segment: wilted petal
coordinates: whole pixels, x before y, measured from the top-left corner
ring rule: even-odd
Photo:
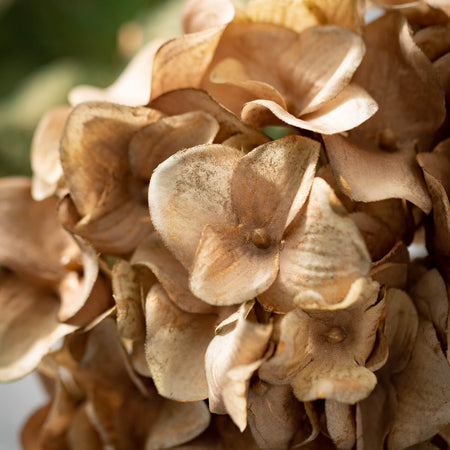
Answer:
[[[398,13],[390,12],[366,26],[364,38],[367,46],[366,54],[353,79],[367,90],[377,102],[380,109],[374,117],[363,124],[355,131],[357,135],[376,142],[379,132],[388,128],[394,131],[397,142],[397,146],[401,148],[408,141],[417,139],[419,151],[428,148],[433,138],[433,134],[443,122],[445,115],[444,93],[431,63],[415,43],[408,28],[408,22]],[[358,166],[361,173],[367,172]]]
[[[48,404],[34,411],[32,415],[28,418],[23,427],[21,431],[20,440],[23,450],[40,450],[42,449],[39,436],[41,430],[49,411],[51,407],[51,403]]]
[[[351,450],[355,444],[356,438],[355,421],[352,406],[332,400],[326,400],[325,403],[326,427],[328,434],[336,446],[340,450]]]
[[[2,323],[0,329],[0,380],[4,382],[13,380],[22,377],[36,368],[41,359],[59,339],[72,332],[78,327],[61,323],[57,318],[59,307],[59,299],[50,291],[44,288],[35,287],[12,274],[2,274],[0,282],[0,308],[2,312]]]
[[[279,257],[278,248],[274,247],[266,249],[257,248],[255,244],[247,239],[240,227],[226,227],[207,225],[203,231],[190,273],[190,287],[193,293],[207,303],[220,306],[238,304],[251,299],[267,289],[273,282],[277,276],[279,264]]]
[[[176,154],[158,166],[151,179],[149,189],[149,203],[152,221],[156,229],[169,249],[185,267],[189,268],[193,260],[204,226],[210,223],[225,224],[234,223],[229,192],[231,177],[242,153],[236,149],[219,145],[209,145],[196,147]]]
[[[419,325],[416,343],[410,360],[404,371],[395,377],[394,382],[397,392],[398,404],[392,429],[388,437],[388,446],[392,448],[404,448],[424,441],[435,435],[444,426],[450,422],[450,367],[448,362],[441,350],[432,323],[428,321],[421,321]]]
[[[150,84],[154,56],[163,43],[163,41],[159,39],[150,42],[139,51],[133,58],[120,76],[112,85],[105,89],[101,89],[89,86],[78,86],[71,90],[69,94],[69,100],[72,105],[77,105],[84,102],[91,101],[104,101],[131,106],[137,106],[146,105],[150,98]]]
[[[433,26],[428,26],[417,31],[413,37],[415,42],[429,59],[434,62],[445,54],[450,51],[450,30],[447,26],[439,25],[435,25]]]
[[[293,306],[294,298],[304,291],[314,290],[319,298],[330,304],[337,304],[343,300],[353,282],[358,278],[367,274],[370,267],[370,257],[357,228],[331,189],[322,178],[315,178],[309,199],[304,212],[298,216],[285,237],[284,246],[280,253],[280,271],[277,279],[269,291],[263,294],[260,300],[265,307],[273,308],[277,311],[288,312]]]
[[[208,395],[208,391],[204,366],[205,352],[214,335],[214,329],[217,319],[217,315],[193,314],[182,311],[171,302],[160,285],[156,284],[151,289],[146,300],[145,315],[147,332],[145,349],[147,361],[154,381],[159,393],[164,397],[184,402],[205,399]]]
[[[247,308],[244,303],[239,312],[239,318],[231,330],[227,327],[218,332],[208,347],[205,358],[205,363],[209,394],[209,406],[211,411],[218,414],[223,414],[228,412],[241,431],[245,429],[247,422],[247,392],[251,375],[258,367],[262,361],[261,359],[266,351],[272,331],[272,324],[259,324],[246,318]],[[237,377],[232,377],[233,371],[243,376]],[[242,371],[247,365],[251,370]]]
[[[102,448],[101,440],[97,432],[91,422],[86,411],[85,405],[83,405],[78,408],[73,417],[67,431],[67,441],[71,450],[97,450]]]
[[[420,168],[415,160],[416,152],[414,145],[410,142],[392,152],[385,151],[372,145],[359,142],[338,135],[324,136],[325,145],[335,177],[341,188],[353,201],[371,202],[391,198],[403,198],[410,201],[427,213],[431,210],[431,203]]]
[[[211,144],[219,130],[219,125],[215,119],[208,114],[201,111],[195,111],[189,113],[163,118],[145,127],[137,132],[130,141],[129,154],[130,167],[133,174],[138,177],[144,179],[150,179],[153,171],[159,164],[180,150],[203,144]]]
[[[200,87],[200,83],[203,76],[214,55],[216,48],[223,33],[225,27],[221,25],[194,33],[185,35],[167,42],[158,49],[154,58],[151,80],[151,100],[166,92],[177,89],[187,87]]]
[[[190,0],[185,3],[183,10],[183,16],[182,20],[183,26],[184,33],[193,33],[229,23],[234,18],[235,10],[234,4],[228,0]]]
[[[33,172],[32,187],[32,196],[35,200],[39,201],[52,195],[56,192],[57,188],[62,176],[62,170],[59,157],[59,150],[60,140],[66,120],[71,110],[69,106],[60,106],[54,108],[45,114],[40,121],[34,133],[31,148],[31,164]]]
[[[320,144],[314,140],[298,136],[290,136],[260,146],[242,158],[238,164],[232,178],[232,196],[233,208],[239,221],[251,230],[258,228],[265,228],[273,242],[279,242],[284,231],[292,221],[306,201],[311,187],[319,154]]]
[[[215,101],[207,92],[198,89],[186,88],[168,92],[155,99],[151,102],[150,106],[169,115],[173,115],[200,110],[214,117],[220,126],[218,133],[215,139],[215,143],[225,143],[224,141],[231,138],[241,136],[245,137],[245,141],[246,145],[229,145],[247,151],[270,140],[268,136],[261,132],[245,124],[237,117],[228,110]]]

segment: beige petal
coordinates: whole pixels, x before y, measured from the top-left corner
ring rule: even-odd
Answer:
[[[256,442],[261,449],[288,449],[290,444],[299,430],[308,428],[309,424],[302,404],[296,400],[292,393],[290,386],[282,386],[270,385],[258,380],[250,389],[248,395],[248,423]]]
[[[145,335],[145,320],[143,310],[143,305],[145,301],[145,296],[150,286],[144,286],[143,277],[149,274],[144,272],[143,267],[140,271],[133,267],[125,260],[118,260],[114,266],[112,274],[112,286],[113,294],[117,307],[117,327],[121,337],[136,340],[142,340]]]
[[[36,287],[12,274],[3,274],[0,283],[0,301],[3,319],[0,329],[0,380],[4,383],[24,376],[36,368],[43,356],[64,336],[75,331],[77,327],[61,323],[57,319],[59,307],[59,300],[52,292],[44,288]]]
[[[171,300],[178,307],[184,311],[192,313],[211,313],[215,311],[214,307],[202,301],[193,295],[189,288],[189,275],[187,271],[181,264],[166,248],[155,231],[136,249],[131,259],[131,264],[145,266],[153,272]]]
[[[208,426],[210,422],[210,416],[205,402],[193,402],[181,403],[170,401],[165,401],[156,420],[153,425],[145,443],[145,450],[155,450],[169,448],[190,441],[202,433]]]
[[[228,147],[217,145],[195,147],[176,154],[158,166],[151,179],[149,189],[149,203],[152,221],[156,229],[169,249],[185,267],[189,268],[193,260],[204,226],[210,223],[234,223],[234,218],[231,207],[230,190],[230,183],[233,172],[242,154],[238,150]]]
[[[373,99],[366,91],[355,84],[349,84],[333,99],[330,100],[316,111],[302,116],[299,118],[291,114],[275,103],[268,100],[256,100],[246,104],[242,110],[241,116],[243,121],[253,126],[263,126],[274,123],[274,117],[289,125],[303,129],[309,130],[328,135],[342,132],[356,127],[374,115],[377,110],[377,104]]]
[[[185,33],[192,33],[227,24],[233,20],[235,13],[235,6],[230,0],[190,0],[185,3],[183,10],[183,15],[182,19],[183,29]]]
[[[35,200],[39,201],[52,195],[55,193],[62,176],[62,170],[59,158],[59,146],[65,122],[71,110],[69,106],[60,106],[54,108],[45,114],[40,121],[34,133],[31,148],[31,166],[33,171],[32,188],[32,196]]]
[[[223,306],[243,303],[245,301],[250,300],[264,291],[272,284],[278,274],[279,260],[278,248],[273,246],[267,249],[259,248],[250,240],[246,236],[239,227],[230,226],[230,227],[207,225],[203,231],[190,273],[190,287],[193,294],[212,305]]]
[[[217,315],[198,315],[185,312],[176,307],[169,299],[160,285],[156,284],[151,289],[146,300],[145,313],[147,331],[145,349],[147,362],[154,381],[159,393],[164,397],[183,402],[201,400],[207,398],[208,391],[204,366],[205,352],[214,335],[214,330],[217,319]]]
[[[339,450],[351,450],[355,444],[356,438],[356,430],[353,410],[350,405],[331,400],[326,400],[325,403],[326,428],[331,439]]]
[[[146,105],[150,98],[150,84],[153,62],[156,53],[163,44],[162,40],[158,39],[150,42],[141,49],[133,58],[117,80],[113,84],[107,88],[101,89],[90,86],[78,86],[71,90],[69,94],[69,100],[72,105],[77,105],[84,102],[93,101],[104,101],[131,106],[135,106]]]
[[[151,100],[168,91],[187,87],[200,87],[201,80],[208,66],[212,59],[217,46],[226,26],[219,25],[208,29],[176,38],[167,42],[158,49],[154,58],[151,80]]]
[[[245,319],[246,308],[243,304],[240,310],[240,317],[232,331],[224,329],[222,334],[217,334],[208,347],[205,358],[205,364],[209,394],[209,405],[210,411],[219,414],[229,413],[242,432],[247,425],[247,394],[250,378],[253,371],[257,369],[260,360],[266,351],[272,331],[272,324],[261,324]],[[241,370],[241,366],[247,366],[249,370]],[[232,377],[237,374],[241,376]]]
[[[242,158],[238,164],[232,178],[232,197],[233,207],[239,222],[251,231],[262,227],[268,232],[273,242],[278,243],[284,231],[294,218],[307,200],[314,176],[320,148],[320,144],[314,140],[299,136],[289,136],[260,146]]]
[[[36,202],[31,198],[30,189],[30,180],[23,177],[10,177],[0,179],[0,212],[2,217],[0,239],[0,263],[5,266],[34,280],[46,283],[56,284],[66,275],[66,271],[63,267],[60,260],[66,251],[71,250],[75,245],[70,236],[58,222],[56,214],[57,203],[54,198],[49,198],[40,202]]]
[[[450,367],[440,348],[432,323],[427,321],[421,321],[419,325],[416,343],[410,361],[404,371],[397,375],[394,381],[397,392],[398,404],[392,429],[388,439],[388,446],[392,448],[404,448],[425,441],[433,436],[450,421]]]
[[[407,22],[400,13],[390,12],[366,26],[364,38],[367,46],[366,56],[355,74],[354,80],[367,90],[377,102],[380,108],[378,113],[370,120],[361,125],[355,133],[364,138],[376,142],[379,133],[388,128],[394,132],[397,143],[397,147],[401,148],[408,141],[417,139],[419,151],[429,148],[434,133],[443,122],[445,115],[444,93],[431,63],[415,43],[409,31]]]
[[[324,141],[327,152],[335,177],[338,181],[342,190],[352,199],[356,201],[371,202],[391,198],[403,198],[410,201],[427,213],[431,210],[431,202],[419,167],[415,159],[416,152],[414,146],[410,143],[393,152],[388,152],[366,144],[356,142],[338,135],[324,136]]]
[[[133,174],[139,178],[150,180],[153,171],[159,164],[178,151],[199,145],[212,143],[219,130],[219,125],[215,119],[208,114],[201,111],[195,111],[180,115],[164,118],[149,125],[137,132],[130,141],[129,154],[130,167]]]
[[[224,141],[233,137],[241,135],[246,137],[246,145],[242,146],[230,145],[241,149],[245,151],[249,151],[255,147],[269,141],[267,135],[245,124],[233,114],[210,97],[208,93],[198,89],[186,88],[168,92],[153,100],[150,106],[169,115],[174,115],[199,110],[201,110],[215,118],[220,125],[220,128],[215,140],[216,143],[224,143]]]
[[[299,296],[304,291],[313,290],[317,293],[317,297],[329,304],[337,304],[343,300],[353,282],[358,278],[367,274],[370,267],[370,258],[363,240],[352,220],[346,216],[346,212],[331,189],[322,178],[315,178],[308,203],[305,210],[292,224],[291,228],[285,238],[284,246],[280,253],[280,271],[277,279],[270,289],[259,299],[265,307],[273,308],[277,311],[286,312],[292,309],[294,298]]]

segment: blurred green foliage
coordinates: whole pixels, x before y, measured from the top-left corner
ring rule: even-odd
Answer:
[[[141,25],[145,42],[154,37],[163,30],[167,31],[164,37],[175,35],[178,30],[172,31],[173,24],[169,23],[165,26],[163,10],[170,9],[170,20],[179,21],[180,0],[16,0],[0,8],[0,176],[15,174],[30,174],[29,153],[33,131],[41,115],[53,106],[66,102],[67,94],[72,87],[79,84],[88,84],[104,87],[112,83],[128,61],[117,51],[117,33],[122,24],[131,20]]]

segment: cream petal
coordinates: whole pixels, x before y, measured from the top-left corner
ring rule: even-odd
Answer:
[[[378,133],[387,128],[392,129],[396,136],[397,146],[401,147],[410,140],[417,140],[419,151],[428,149],[434,133],[442,123],[445,117],[444,93],[431,63],[415,43],[408,28],[408,22],[398,13],[390,12],[366,26],[364,37],[367,47],[366,55],[356,73],[353,80],[366,89],[379,104],[379,111],[374,117],[363,124],[355,131],[360,137],[376,142]]]
[[[260,448],[268,450],[273,449],[288,449],[291,442],[299,431],[308,428],[309,424],[302,404],[296,400],[292,393],[290,386],[281,386],[271,385],[257,380],[254,385],[250,388],[248,395],[248,424],[254,438]]]
[[[296,376],[292,382],[295,395],[301,401],[310,401],[318,399],[329,399],[344,403],[353,404],[362,400],[370,394],[376,385],[377,380],[375,375],[369,370],[355,363],[343,365],[338,362],[332,366],[324,362],[320,362],[313,361],[308,365]]]
[[[38,281],[46,283],[57,284],[67,273],[63,267],[60,260],[66,251],[74,247],[74,243],[70,236],[57,220],[56,212],[57,204],[56,199],[50,198],[37,202],[32,199],[30,192],[30,180],[22,177],[9,177],[0,179],[0,212],[3,218],[0,229],[0,263],[5,266],[19,273]]]
[[[394,380],[397,393],[398,404],[391,432],[388,437],[388,448],[405,448],[424,441],[432,437],[450,421],[450,366],[440,348],[433,325],[428,321],[421,321],[419,325],[416,343],[410,360],[407,366]]]
[[[210,304],[220,306],[239,304],[245,301],[250,300],[264,291],[272,284],[278,274],[279,260],[278,248],[273,246],[266,249],[257,248],[246,236],[239,227],[230,226],[226,227],[222,226],[206,225],[203,231],[190,272],[190,289],[197,297]]]
[[[137,106],[146,105],[150,98],[150,89],[153,61],[156,53],[163,44],[163,40],[158,39],[150,42],[141,49],[133,58],[117,80],[112,85],[105,89],[101,89],[90,86],[77,86],[69,92],[69,101],[74,106],[84,102],[93,101],[104,101],[131,106]]]
[[[0,302],[3,317],[0,332],[0,381],[5,382],[20,378],[24,376],[36,368],[43,356],[64,336],[75,331],[77,327],[59,322],[57,316],[59,308],[59,300],[52,292],[40,287],[36,287],[12,274],[7,275],[3,274],[0,283]]]
[[[243,107],[241,114],[242,120],[246,123],[255,127],[268,125],[274,123],[274,117],[289,125],[303,129],[312,131],[327,135],[331,134],[340,133],[358,126],[377,112],[377,104],[373,99],[365,90],[354,84],[350,84],[345,87],[335,98],[330,100],[315,112],[304,115],[299,118],[289,113],[276,103],[266,100],[257,100],[250,102]]]
[[[314,140],[299,136],[289,136],[260,146],[242,158],[238,164],[232,178],[232,196],[233,208],[239,222],[250,229],[265,228],[273,242],[279,242],[284,231],[292,221],[307,200],[314,176],[320,148],[320,144]]]
[[[151,80],[151,100],[168,91],[187,87],[200,87],[200,83],[208,66],[212,59],[217,46],[226,26],[220,25],[205,30],[190,34],[185,35],[168,41],[159,48],[154,57]]]
[[[211,313],[215,311],[214,307],[202,301],[193,295],[189,288],[189,275],[187,271],[181,264],[166,248],[155,231],[136,249],[131,259],[131,263],[137,266],[145,266],[153,272],[171,300],[178,307],[184,311],[191,313]]]
[[[193,33],[229,23],[233,20],[235,13],[235,6],[230,0],[188,0],[183,7],[183,14],[182,21],[184,33]]]
[[[356,439],[356,429],[353,411],[352,407],[350,405],[338,402],[334,400],[326,400],[325,403],[326,428],[329,435],[333,442],[339,450],[351,450],[354,446]]]
[[[219,414],[229,413],[242,432],[247,424],[247,394],[251,373],[258,368],[261,359],[266,352],[272,331],[272,324],[259,324],[245,318],[246,308],[245,303],[240,310],[240,316],[232,330],[225,329],[215,336],[208,347],[205,358],[205,364],[208,386],[210,411]]]
[[[280,253],[280,272],[275,282],[268,292],[264,293],[260,300],[264,306],[283,312],[292,309],[294,298],[298,297],[299,302],[302,291],[314,290],[320,302],[324,301],[329,304],[339,304],[345,297],[352,283],[360,277],[368,274],[370,267],[370,258],[363,240],[357,228],[344,209],[329,186],[320,178],[315,178],[309,200],[304,211],[293,223],[285,238],[284,245]]]
[[[208,93],[198,89],[186,88],[168,92],[155,99],[150,103],[151,107],[170,115],[180,114],[193,111],[200,110],[214,117],[220,126],[218,133],[215,139],[216,143],[225,143],[224,141],[233,137],[241,135],[246,137],[246,145],[242,146],[231,145],[247,151],[270,140],[267,135],[245,124],[237,117],[210,97]]]
[[[242,153],[235,149],[219,145],[209,145],[196,147],[177,153],[158,166],[151,179],[149,189],[149,203],[152,222],[169,249],[185,267],[189,268],[193,260],[204,226],[210,223],[234,223],[235,219],[232,213],[230,194],[230,184],[232,175]]]
[[[153,171],[159,164],[178,151],[199,145],[212,143],[219,130],[219,124],[213,117],[208,114],[201,111],[196,111],[161,119],[145,127],[137,132],[130,141],[129,152],[129,160],[132,173],[136,176],[143,179],[150,179]]]
[[[56,192],[57,188],[62,176],[62,170],[59,157],[59,148],[60,140],[66,120],[72,108],[64,105],[54,108],[45,114],[40,121],[34,133],[31,148],[31,166],[33,171],[32,190],[32,198],[39,201],[52,195]]]
[[[207,398],[208,392],[204,363],[206,349],[214,336],[214,330],[217,319],[217,315],[198,315],[185,312],[176,307],[169,299],[161,286],[157,284],[151,288],[146,300],[145,314],[147,332],[145,348],[146,358],[154,381],[159,393],[164,397],[183,402],[201,400]]]
[[[412,202],[427,214],[431,209],[431,203],[420,168],[415,160],[416,152],[412,142],[393,152],[388,152],[366,144],[356,142],[338,135],[323,137],[328,156],[335,176],[341,188],[353,201],[371,202],[391,198],[403,198]]]

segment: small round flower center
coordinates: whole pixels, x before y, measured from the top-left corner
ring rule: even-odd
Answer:
[[[268,249],[271,244],[272,240],[269,234],[265,228],[255,228],[251,233],[251,240],[252,242],[257,248],[262,249]]]
[[[327,340],[330,344],[336,344],[340,343],[345,340],[346,336],[346,334],[344,331],[341,327],[333,327],[329,329],[325,335],[325,336]]]
[[[389,127],[382,130],[378,133],[378,143],[381,148],[388,151],[395,151],[397,147],[396,144],[396,137],[397,139],[395,132]]]

